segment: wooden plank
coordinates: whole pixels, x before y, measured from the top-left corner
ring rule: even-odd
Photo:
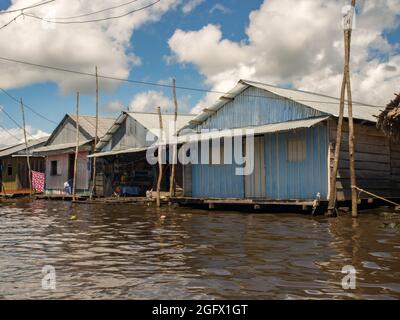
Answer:
[[[357,182],[357,186],[364,189],[369,190],[373,189],[375,190],[379,190],[390,189],[391,184],[391,180],[387,179],[378,180],[376,179],[358,179]],[[340,189],[350,189],[350,179],[348,178],[341,178],[337,180],[337,188]],[[399,192],[400,194],[400,189]]]
[[[390,144],[389,140],[385,137],[373,135],[363,134],[358,134],[360,135],[356,135],[357,143],[358,144],[378,145],[382,145],[389,146]],[[330,140],[334,142],[336,140],[334,140],[336,136],[336,130],[331,130],[330,135]],[[342,143],[348,143],[348,133],[343,133],[342,139]]]
[[[394,168],[400,168],[400,159],[392,159],[391,162],[391,167]]]
[[[357,170],[367,170],[383,172],[389,172],[391,171],[391,167],[389,163],[378,163],[374,162],[356,161],[355,165]],[[341,160],[339,163],[339,169],[348,169],[349,167],[349,161],[347,160]],[[331,162],[331,169],[333,165]]]
[[[361,153],[359,153],[359,152],[355,154],[355,158],[356,162],[359,161],[375,163],[388,163],[390,162],[390,158],[389,153],[381,154]],[[347,152],[342,151],[340,154],[340,159],[341,161],[345,160],[349,160],[349,156]],[[331,159],[332,161],[333,157],[331,154]]]
[[[400,152],[396,151],[393,151],[391,148],[391,159],[393,159],[400,160]]]
[[[357,136],[358,135],[368,135],[386,138],[385,135],[374,126],[356,124],[354,126],[356,138]],[[343,134],[348,134],[348,125],[347,121],[346,121],[343,126]],[[332,125],[330,126],[331,130],[336,131],[336,125],[337,127],[336,121],[332,120],[331,123]]]
[[[400,153],[400,144],[395,143],[391,142],[390,143],[391,150],[396,151]]]
[[[390,180],[391,176],[390,170],[389,172],[380,171],[362,170],[357,170],[356,175],[357,177],[361,179],[382,180]],[[342,179],[346,179],[348,178],[350,173],[348,169],[342,169],[338,171],[338,179],[339,177]]]
[[[400,197],[400,193],[398,190],[397,192],[390,189],[380,189],[376,190],[372,189],[365,189],[368,191],[378,195],[382,197],[389,198],[396,198]],[[351,200],[351,194],[350,190],[339,190],[337,193],[338,201],[340,201]],[[372,197],[364,193],[360,193],[362,194],[358,197],[361,199],[368,199]]]
[[[360,144],[356,144],[355,147],[355,152],[373,154],[389,154],[389,146],[380,145],[372,145]],[[341,152],[342,151],[348,152],[349,148],[347,144],[342,144]]]

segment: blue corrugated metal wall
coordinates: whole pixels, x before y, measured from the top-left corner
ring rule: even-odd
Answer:
[[[235,175],[235,171],[236,165],[211,165],[199,164],[197,165],[192,165],[192,197],[209,198],[244,198],[244,181],[243,176]]]
[[[200,125],[198,129],[216,129],[237,128],[289,121],[315,117],[324,115],[324,113],[292,101],[278,96],[261,89],[250,87],[237,96],[234,100],[228,103]]]
[[[280,133],[268,134],[265,135],[265,194],[260,196],[260,198],[279,200],[302,199],[315,199],[317,193],[320,192],[322,199],[326,199],[328,187],[328,167],[327,159],[328,155],[327,134],[327,128],[325,123],[312,128]],[[239,176],[235,175],[235,165],[192,165],[192,196],[203,198],[245,198],[245,189],[244,176]],[[305,139],[305,159],[300,161],[290,161],[287,157],[287,146],[289,139]],[[256,159],[263,158],[256,156]]]
[[[266,197],[272,199],[314,199],[317,193],[320,192],[323,199],[326,199],[328,187],[327,160],[328,155],[327,144],[327,129],[326,125],[319,125],[312,128],[294,132],[290,132],[271,134],[265,136],[266,185]],[[304,138],[306,142],[306,159],[303,161],[287,161],[287,141],[291,138]]]

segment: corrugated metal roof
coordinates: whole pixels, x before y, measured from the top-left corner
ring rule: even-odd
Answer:
[[[34,153],[39,153],[52,151],[63,150],[76,147],[76,143],[74,141],[73,143],[69,143],[52,145],[42,147],[34,150]],[[86,140],[79,143],[79,146],[82,146],[91,142],[90,140]]]
[[[339,107],[340,99],[335,97],[299,90],[287,89],[252,81],[245,80],[241,80],[242,83],[262,89],[266,90],[275,94],[297,102],[322,112],[338,117],[339,115]],[[372,122],[376,122],[376,117],[380,112],[380,108],[378,107],[359,102],[353,101],[353,117],[357,119],[370,121]],[[348,118],[348,112],[347,103],[345,103],[345,110],[344,115]]]
[[[124,149],[112,151],[103,152],[99,153],[92,154],[87,157],[89,158],[91,158],[96,157],[94,158],[109,156],[121,154],[130,153],[135,153],[145,151],[149,148],[127,148],[129,149]]]
[[[159,124],[159,117],[157,113],[130,112],[122,112],[118,118],[116,119],[114,123],[104,135],[96,147],[99,150],[103,148],[110,140],[114,134],[125,120],[127,116],[131,117],[151,132],[156,135],[158,134]],[[194,115],[188,115],[178,114],[177,123],[176,127],[178,131],[186,125],[194,118]],[[168,114],[163,114],[162,116],[164,129],[168,132],[169,124],[173,124],[174,119],[174,115]]]
[[[153,133],[156,134],[159,129],[159,117],[157,113],[144,113],[128,112],[127,114],[134,119],[140,123],[146,128]],[[179,114],[177,120],[176,126],[177,130],[181,129],[183,127],[188,124],[188,122],[194,118],[194,115],[185,115]],[[167,130],[171,126],[173,126],[174,120],[174,114],[162,114],[163,127]]]
[[[262,89],[277,95],[285,99],[289,99],[296,102],[324,113],[338,117],[339,113],[339,103],[341,99],[325,95],[305,91],[282,88],[275,86],[258,82],[246,80],[240,80],[236,86],[224,95],[215,103],[197,116],[192,120],[192,125],[184,127],[192,127],[203,122],[207,119],[212,116],[213,112],[218,110],[233,99],[238,95],[251,86]],[[356,119],[376,122],[376,117],[380,112],[380,107],[370,105],[363,103],[353,101],[353,117]],[[346,103],[344,115],[348,117],[348,109]]]
[[[4,157],[12,155],[18,152],[23,151],[26,149],[25,143],[19,143],[19,144],[5,148],[0,151],[0,157]],[[33,140],[28,141],[28,148],[31,149],[31,148],[46,142],[48,138],[48,136],[45,137]]]
[[[278,123],[257,126],[240,128],[238,129],[227,130],[213,131],[204,133],[190,134],[182,135],[178,137],[178,143],[184,143],[190,141],[190,139],[197,140],[220,139],[218,138],[238,136],[245,134],[245,130],[252,130],[254,133],[254,135],[288,131],[296,129],[309,128],[314,126],[328,119],[330,116],[325,117],[313,118],[309,119],[301,120],[290,121]]]
[[[94,116],[79,115],[79,126],[88,133],[91,137],[95,138],[96,117]],[[115,122],[115,118],[99,117],[98,120],[98,137],[103,137],[114,123]],[[67,114],[74,120],[72,121],[76,122],[76,115],[72,114]]]

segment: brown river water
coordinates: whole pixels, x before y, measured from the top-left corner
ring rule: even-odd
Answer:
[[[247,299],[400,299],[400,217],[388,209],[365,211],[356,221],[345,215],[338,218],[314,217],[298,214],[251,214],[231,212],[196,210],[184,208],[164,208],[160,209],[132,204],[120,205],[87,205],[53,201],[19,201],[0,204],[0,299]],[[42,268],[46,265],[54,266],[56,273],[56,290],[42,289]],[[342,289],[342,268],[347,264],[356,268],[356,289]]]

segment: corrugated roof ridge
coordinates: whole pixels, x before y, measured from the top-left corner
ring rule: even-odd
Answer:
[[[158,115],[158,113],[154,112],[144,112],[128,111],[124,111],[125,113],[130,114],[130,113],[137,114],[145,114]],[[194,116],[197,114],[183,113],[178,113],[178,116]],[[162,115],[174,115],[174,113],[162,113]]]
[[[250,80],[244,79],[242,79],[238,82],[241,82],[245,84],[251,85],[251,83],[257,83],[257,84],[269,86],[274,88],[286,90],[291,91],[304,93],[313,95],[332,99],[336,100],[340,103],[340,98],[335,97],[325,94],[304,90],[299,89],[287,88],[280,86],[270,84],[257,81]],[[353,104],[361,105],[365,106],[378,108],[379,106],[372,105],[354,100],[352,100]]]
[[[96,118],[96,116],[94,115],[83,115],[79,114],[79,118]],[[100,116],[99,114],[99,119],[112,119],[110,120],[114,119],[114,117],[108,116]],[[72,113],[67,113],[68,116],[72,117],[76,117],[76,114]]]

